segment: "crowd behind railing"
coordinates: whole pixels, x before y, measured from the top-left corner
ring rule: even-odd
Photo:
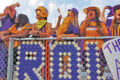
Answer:
[[[80,36],[88,37],[92,37],[111,36],[119,36],[120,32],[120,5],[116,5],[112,7],[110,6],[106,6],[101,13],[99,8],[94,6],[83,9],[83,11],[86,15],[86,17],[84,21],[79,25],[78,17],[79,11],[75,8],[68,9],[68,11],[67,15],[63,20],[63,21],[61,24],[62,14],[60,13],[60,9],[58,9],[58,12],[61,14],[58,16],[58,20],[55,28],[52,28],[52,23],[47,22],[48,15],[48,11],[46,8],[42,6],[38,6],[37,10],[36,8],[35,10],[37,22],[33,24],[30,24],[29,19],[26,14],[18,14],[18,16],[16,16],[16,12],[15,8],[20,6],[19,2],[6,7],[4,10],[4,12],[0,14],[0,39],[1,43],[0,44],[5,44],[6,48],[8,48],[9,40],[10,42],[10,37],[17,38],[27,38],[25,37],[37,38],[56,37],[56,40],[60,40],[64,37],[82,37]],[[98,46],[101,51],[101,46],[104,42],[104,40],[100,39],[98,40],[85,40],[83,43],[83,48],[84,52],[86,52],[85,47],[86,47],[86,43],[84,42],[91,42],[91,41],[95,42],[97,41],[99,43]],[[14,43],[14,49],[16,49],[16,47],[20,45],[20,42],[16,41]],[[105,17],[105,10],[107,9],[111,10],[110,11],[107,17]],[[6,76],[6,74],[1,75],[1,71],[0,74],[0,79],[3,80]],[[47,45],[49,42],[47,41],[43,41],[43,43],[47,43],[46,44],[45,46],[49,46]],[[0,54],[5,54],[6,57],[7,51],[5,52],[0,52]],[[5,70],[7,66],[2,66],[0,63],[0,67],[4,67]],[[115,17],[113,19],[109,19],[109,17],[113,17],[111,16]],[[1,55],[0,58],[2,58]]]

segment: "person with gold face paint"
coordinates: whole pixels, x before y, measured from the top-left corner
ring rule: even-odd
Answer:
[[[119,36],[120,34],[120,4],[118,5],[116,5],[112,7],[110,6],[106,6],[103,10],[101,17],[101,21],[102,19],[106,24],[106,25],[110,31],[110,34],[113,36]],[[106,18],[104,14],[105,14],[105,10],[108,9],[111,11],[108,13],[108,15]],[[114,16],[114,18],[113,19],[109,19],[109,17],[111,17]]]
[[[61,25],[58,27],[57,32],[57,39],[59,40],[63,38],[64,37],[75,37],[79,36],[79,30],[78,17],[78,10],[74,8],[70,9],[68,11],[67,17],[65,17]]]
[[[49,37],[51,36],[51,32],[52,24],[47,22],[48,12],[48,11],[45,7],[41,6],[40,6],[34,11],[36,12],[36,16],[37,22],[35,24],[31,24],[30,27],[30,29],[33,29],[29,32],[30,36],[31,37],[38,37],[42,38]],[[50,67],[50,60],[49,45],[49,41],[47,40],[42,40],[42,42],[45,47],[46,54],[45,52],[46,56],[45,54],[45,65],[42,69],[41,71],[43,73],[41,74],[43,79],[46,80],[51,80]]]
[[[48,12],[48,10],[44,7],[43,6],[39,6],[35,11],[36,12],[36,16],[37,22],[35,24],[31,24],[32,27],[31,28],[32,30],[28,33],[30,34],[34,37],[50,37],[51,36],[51,32],[52,24],[47,22]]]

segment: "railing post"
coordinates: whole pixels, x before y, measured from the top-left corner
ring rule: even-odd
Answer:
[[[7,80],[13,80],[13,52],[14,42],[14,38],[10,38],[9,46],[8,55],[8,61],[7,74]]]

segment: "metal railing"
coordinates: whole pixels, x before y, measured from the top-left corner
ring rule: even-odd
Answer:
[[[13,76],[14,71],[13,67],[14,67],[13,61],[13,57],[14,51],[13,52],[14,48],[14,41],[34,41],[32,42],[37,41],[41,41],[45,40],[43,41],[49,40],[47,41],[51,40],[54,41],[52,40],[56,40],[56,38],[10,38],[9,48],[8,59],[8,63],[7,76],[7,80],[13,80],[13,78],[14,74]],[[105,36],[101,37],[65,37],[61,40],[63,40],[63,42],[66,41],[70,40],[68,41],[79,40],[98,40],[99,39],[103,40],[117,38],[120,36]],[[80,67],[80,68],[83,73],[81,73],[82,77],[84,75],[89,75],[86,73],[85,66],[82,67]],[[111,75],[110,71],[109,71],[108,67],[105,67],[104,70],[106,71],[105,75]],[[51,48],[49,52],[51,52],[52,49]],[[89,79],[89,76],[86,77]],[[52,76],[50,79],[52,80]],[[58,43],[60,42],[58,41],[57,41]],[[53,43],[52,46],[54,45]]]

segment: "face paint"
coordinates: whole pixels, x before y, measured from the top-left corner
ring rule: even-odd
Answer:
[[[39,19],[43,19],[48,17],[48,12],[46,8],[42,6],[40,6],[35,10],[36,14],[36,18]]]
[[[68,17],[74,18],[74,13],[72,11],[68,11]]]
[[[39,9],[35,10],[36,14],[36,18],[38,19],[42,16],[40,15],[41,11],[42,10]]]
[[[40,10],[38,10],[37,9],[36,14],[40,14]]]
[[[116,10],[115,14],[117,19],[120,19],[120,9],[118,10]]]

